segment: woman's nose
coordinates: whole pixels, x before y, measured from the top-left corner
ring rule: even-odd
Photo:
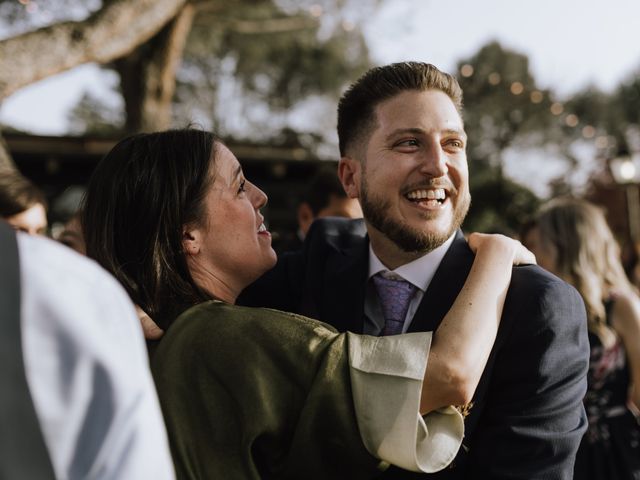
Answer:
[[[253,184],[251,183],[252,188],[254,191],[254,200],[253,202],[256,209],[259,209],[266,205],[268,201],[268,197],[265,192],[264,192],[259,188]]]

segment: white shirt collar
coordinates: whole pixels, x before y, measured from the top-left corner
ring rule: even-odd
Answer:
[[[442,260],[452,243],[455,236],[455,233],[441,245],[430,252],[415,260],[390,271],[382,263],[374,252],[369,243],[369,278],[378,273],[383,272],[389,272],[389,277],[400,277],[408,281],[417,287],[423,292],[425,292]]]

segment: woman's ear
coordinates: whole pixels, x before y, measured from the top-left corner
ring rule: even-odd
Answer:
[[[185,254],[190,255],[197,255],[200,251],[200,238],[198,230],[191,228],[185,225],[183,228],[182,240],[182,244]]]

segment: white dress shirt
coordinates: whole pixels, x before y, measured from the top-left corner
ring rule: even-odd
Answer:
[[[380,260],[369,244],[369,272],[365,298],[364,312],[366,317],[364,328],[364,333],[371,335],[380,335],[384,328],[385,322],[375,287],[370,278],[379,273],[388,278],[403,279],[413,284],[417,289],[411,301],[404,321],[403,332],[407,332],[416,311],[434,275],[455,237],[455,233],[440,246],[421,257],[411,262],[390,271]]]
[[[460,412],[452,407],[441,408],[422,417],[418,414],[422,385],[433,332],[424,332],[393,336],[379,337],[385,322],[373,282],[368,281],[364,309],[366,317],[364,328],[365,337],[349,333],[349,342],[352,385],[355,409],[363,441],[372,454],[402,468],[413,471],[431,473],[442,469],[452,461],[460,446],[464,432],[464,423]],[[404,279],[416,286],[417,290],[409,306],[403,329],[406,332],[429,284],[454,238],[453,234],[445,243],[420,258],[389,272],[369,246],[369,278],[380,272],[386,277]]]
[[[21,327],[26,378],[56,477],[60,479],[151,479],[170,480],[175,478],[165,430],[157,397],[148,366],[148,359],[139,321],[130,300],[120,285],[94,262],[51,240],[18,233],[21,282]]]

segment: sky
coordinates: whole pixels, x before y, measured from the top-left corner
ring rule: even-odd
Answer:
[[[453,71],[457,62],[472,55],[483,45],[492,40],[499,40],[503,46],[528,55],[533,74],[543,88],[551,88],[561,96],[566,96],[588,85],[594,85],[604,90],[610,90],[635,72],[640,73],[640,0],[537,0],[533,2],[520,2],[513,0],[458,0],[451,2],[428,0],[385,0],[374,16],[364,22],[366,35],[374,61],[380,64],[409,59],[428,61],[447,71]],[[110,88],[118,83],[115,75],[106,75],[95,65],[85,65],[25,88],[5,100],[0,106],[0,122],[42,134],[64,134],[67,130],[66,113],[86,89],[112,102],[120,101]]]
[[[640,0],[537,0],[533,2],[519,2],[515,0],[457,0],[450,2],[427,0],[384,0],[374,15],[364,21],[364,29],[374,63],[380,64],[411,59],[430,62],[451,73],[459,60],[470,57],[483,45],[495,39],[505,47],[528,55],[532,74],[542,88],[550,88],[562,98],[590,85],[609,91],[634,74],[640,74]],[[87,89],[111,102],[122,102],[111,90],[118,80],[115,74],[107,75],[95,65],[85,65],[20,90],[0,104],[0,122],[40,134],[64,134],[67,130],[66,114]]]
[[[380,64],[412,58],[432,63],[445,70],[453,71],[458,60],[470,57],[483,45],[496,39],[504,46],[529,56],[531,69],[542,87],[550,87],[563,96],[592,84],[608,91],[634,72],[640,73],[640,0],[537,0],[533,2],[520,2],[512,0],[459,0],[452,2],[425,0],[388,0],[367,28],[367,35],[374,58]]]

